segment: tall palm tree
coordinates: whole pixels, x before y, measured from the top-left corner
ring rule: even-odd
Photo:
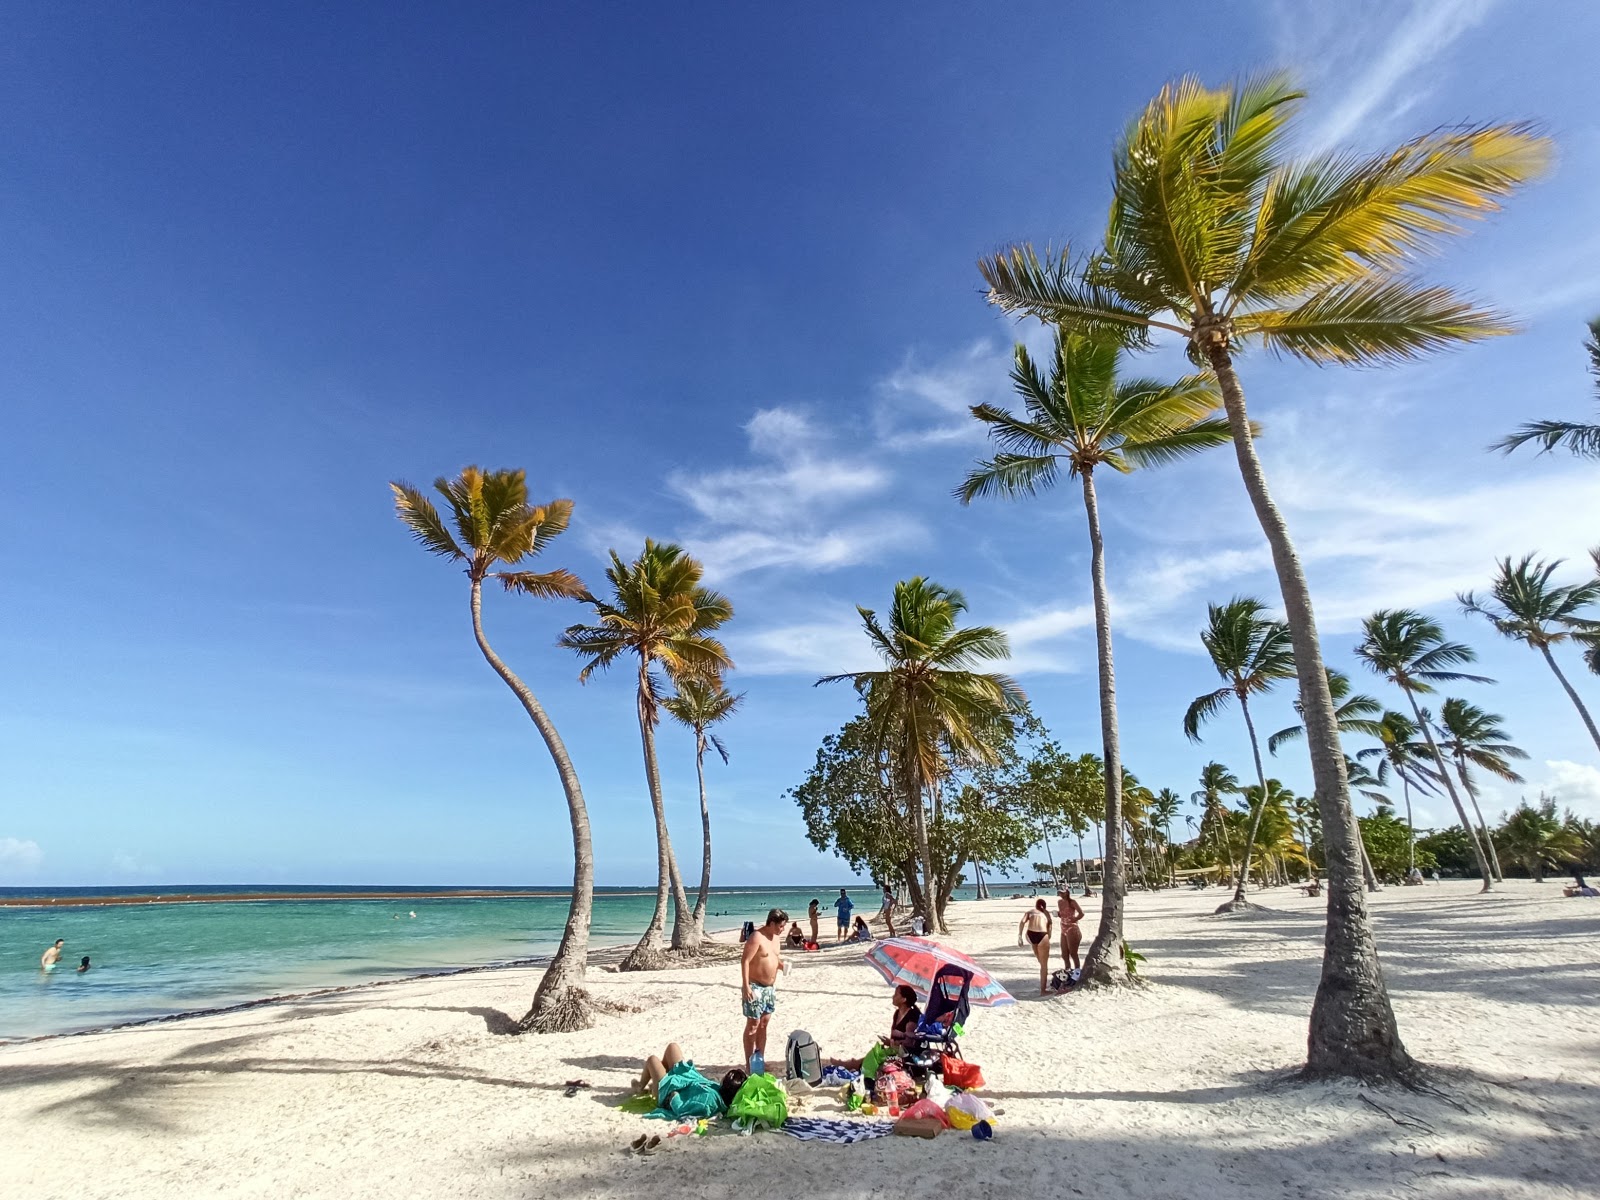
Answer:
[[[1062,471],[1080,482],[1090,541],[1090,569],[1096,628],[1101,735],[1105,770],[1106,846],[1099,927],[1083,963],[1082,978],[1104,982],[1116,978],[1115,967],[1120,966],[1126,883],[1121,839],[1108,833],[1122,828],[1121,769],[1109,596],[1094,470],[1101,465],[1121,474],[1171,461],[1228,441],[1227,423],[1215,417],[1219,399],[1213,385],[1193,375],[1171,383],[1118,377],[1119,353],[1116,339],[1057,331],[1050,375],[1043,375],[1024,345],[1015,348],[1012,383],[1025,408],[1020,418],[992,405],[975,406],[972,414],[986,425],[1000,452],[976,466],[955,493],[964,504],[984,495],[1032,496],[1056,483]]]
[[[557,952],[539,982],[532,1004],[518,1027],[548,1033],[589,1027],[593,1014],[583,983],[592,910],[594,863],[589,819],[578,776],[555,725],[526,683],[496,654],[486,636],[481,615],[481,589],[486,578],[498,581],[506,590],[543,598],[583,598],[587,592],[580,578],[563,569],[541,572],[507,569],[539,554],[568,527],[573,503],[565,499],[530,506],[523,470],[484,471],[469,465],[454,479],[439,477],[432,486],[449,506],[453,534],[433,504],[418,488],[403,482],[390,483],[397,515],[424,550],[467,566],[473,634],[482,656],[520,702],[544,742],[559,777],[569,811],[574,853],[573,887],[567,918]]]
[[[1551,647],[1575,638],[1593,652],[1600,629],[1600,622],[1579,616],[1580,611],[1600,603],[1600,578],[1568,586],[1551,585],[1550,578],[1563,561],[1542,562],[1529,555],[1513,566],[1509,557],[1499,561],[1497,574],[1491,585],[1489,598],[1481,602],[1472,591],[1457,596],[1465,613],[1480,615],[1489,621],[1500,634],[1539,651],[1577,709],[1596,747],[1600,750],[1600,729],[1554,658]]]
[[[1150,811],[1154,801],[1154,793],[1139,780],[1136,775],[1124,767],[1122,771],[1121,795],[1124,819],[1123,826],[1129,843],[1133,847],[1141,883],[1147,891],[1151,888],[1153,875],[1147,854],[1150,829]]]
[[[1527,753],[1511,742],[1500,717],[1459,698],[1447,698],[1441,706],[1439,725],[1441,749],[1453,759],[1459,779],[1470,798],[1496,879],[1503,879],[1497,852],[1478,803],[1478,790],[1471,775],[1469,764],[1508,782],[1520,783],[1525,781],[1510,765],[1510,760],[1527,760]]]
[[[1600,424],[1588,424],[1551,420],[1543,420],[1524,424],[1514,432],[1490,447],[1508,453],[1530,442],[1539,444],[1541,454],[1562,446],[1579,457],[1600,458]],[[1595,381],[1596,398],[1600,401],[1600,317],[1589,321],[1590,338],[1584,343],[1589,359],[1589,370]]]
[[[1182,801],[1178,793],[1169,788],[1164,788],[1156,793],[1151,808],[1152,819],[1158,823],[1164,834],[1166,846],[1165,852],[1168,884],[1174,883],[1173,872],[1174,868],[1172,847],[1171,826],[1173,820],[1178,816]]]
[[[702,937],[711,876],[711,828],[704,773],[704,758],[708,746],[716,751],[727,764],[729,757],[726,748],[710,727],[732,716],[742,703],[744,694],[728,693],[719,677],[704,679],[688,676],[677,681],[676,695],[662,699],[662,707],[679,722],[693,731],[696,743],[696,764],[702,822],[703,850],[701,881],[693,912],[693,919],[697,938]]]
[[[1362,762],[1371,759],[1377,760],[1376,787],[1388,787],[1391,775],[1401,782],[1408,830],[1408,870],[1415,866],[1415,831],[1411,801],[1411,789],[1414,785],[1423,792],[1431,792],[1433,776],[1426,765],[1428,747],[1418,740],[1419,731],[1414,721],[1401,713],[1386,709],[1379,718],[1377,737],[1381,745],[1360,749],[1355,757]]]
[[[630,653],[636,660],[636,705],[647,784],[654,815],[657,840],[658,874],[656,904],[644,934],[621,965],[624,970],[657,969],[667,964],[660,943],[670,891],[675,907],[672,949],[690,952],[698,950],[699,942],[668,832],[654,734],[659,718],[660,692],[652,668],[658,663],[675,685],[691,678],[713,678],[733,666],[728,653],[712,633],[734,614],[728,598],[702,585],[703,565],[678,545],[647,540],[639,557],[626,564],[613,549],[606,573],[611,596],[590,599],[596,615],[596,624],[569,626],[559,643],[584,659],[580,682]]]
[[[1212,761],[1203,766],[1199,777],[1200,789],[1191,794],[1191,801],[1202,807],[1202,834],[1207,823],[1211,825],[1215,839],[1220,845],[1229,867],[1230,878],[1236,874],[1236,865],[1226,833],[1225,808],[1220,797],[1225,794],[1238,794],[1241,790],[1239,780],[1222,764]]]
[[[1335,669],[1327,669],[1327,679],[1330,696],[1335,705],[1335,721],[1341,735],[1355,733],[1371,737],[1380,737],[1378,722],[1374,718],[1381,712],[1382,706],[1375,698],[1360,693],[1351,694],[1353,683],[1346,674]],[[1281,729],[1268,737],[1267,744],[1269,752],[1275,756],[1281,745],[1304,736],[1304,725],[1299,724]],[[1297,713],[1302,709],[1298,697],[1293,704]]]
[[[1218,674],[1226,681],[1225,686],[1193,700],[1184,717],[1184,732],[1192,741],[1200,741],[1200,727],[1232,699],[1237,699],[1250,740],[1260,796],[1267,796],[1266,780],[1256,731],[1249,707],[1249,697],[1267,692],[1281,680],[1295,677],[1294,655],[1289,628],[1282,622],[1264,617],[1265,605],[1253,597],[1237,597],[1222,605],[1208,605],[1208,625],[1200,637]],[[1251,907],[1245,896],[1255,835],[1260,819],[1259,806],[1255,807],[1233,898],[1216,911],[1227,912]]]
[[[1417,611],[1404,610],[1379,610],[1363,621],[1363,638],[1354,651],[1373,671],[1404,691],[1412,707],[1416,726],[1423,736],[1439,778],[1451,798],[1477,859],[1485,892],[1492,890],[1493,877],[1486,854],[1462,803],[1428,721],[1424,717],[1416,696],[1433,692],[1435,683],[1465,681],[1489,684],[1492,680],[1449,669],[1476,660],[1475,652],[1465,645],[1446,641],[1441,626]]]
[[[1026,703],[1023,692],[1009,676],[975,670],[979,664],[1009,658],[1008,640],[1002,630],[987,626],[961,628],[956,624],[968,605],[960,592],[918,577],[896,583],[887,628],[874,611],[857,606],[869,639],[886,669],[823,677],[817,684],[850,681],[865,701],[867,718],[877,740],[888,749],[894,776],[905,798],[922,878],[918,900],[929,930],[944,932],[942,904],[928,835],[929,813],[936,824],[943,814],[939,783],[946,770],[947,755],[971,762],[995,762],[1003,731]]]
[[[1396,1029],[1361,889],[1358,838],[1309,590],[1285,521],[1270,493],[1255,447],[1234,355],[1254,345],[1314,363],[1369,364],[1418,358],[1431,351],[1508,332],[1507,322],[1440,287],[1413,282],[1411,271],[1420,251],[1497,207],[1497,200],[1544,170],[1550,145],[1523,126],[1446,127],[1370,157],[1335,152],[1295,161],[1286,156],[1290,117],[1301,96],[1276,75],[1212,90],[1189,78],[1167,85],[1132,124],[1113,154],[1113,203],[1102,246],[1084,255],[1069,245],[1040,257],[1030,245],[1016,246],[979,261],[992,304],[1080,332],[1107,332],[1144,346],[1158,329],[1187,339],[1192,356],[1210,369],[1222,390],[1243,482],[1271,550],[1293,642],[1329,871],[1329,916],[1322,975],[1312,1013],[1307,1070],[1311,1075],[1397,1076],[1413,1068]]]

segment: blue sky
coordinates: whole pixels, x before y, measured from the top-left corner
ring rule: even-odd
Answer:
[[[783,793],[853,706],[847,689],[813,689],[816,676],[867,664],[852,605],[883,606],[894,580],[921,572],[967,592],[974,620],[1006,626],[1035,709],[1072,750],[1097,749],[1084,526],[1075,494],[961,509],[948,493],[983,446],[966,405],[1004,399],[1013,326],[983,304],[974,258],[1012,240],[1093,239],[1104,218],[1111,143],[1122,125],[1168,77],[1291,67],[1309,90],[1304,143],[1373,147],[1459,119],[1536,118],[1559,140],[1559,167],[1429,269],[1520,316],[1524,334],[1401,370],[1347,373],[1250,358],[1241,366],[1271,479],[1305,556],[1332,662],[1345,666],[1357,619],[1378,605],[1424,606],[1477,648],[1498,686],[1463,693],[1499,713],[1531,756],[1528,784],[1600,817],[1600,770],[1579,721],[1537,658],[1455,615],[1454,592],[1483,584],[1498,554],[1577,556],[1599,539],[1600,474],[1571,460],[1490,457],[1482,447],[1523,418],[1592,413],[1581,324],[1600,310],[1593,198],[1600,189],[1600,143],[1589,84],[1600,16],[1593,4],[1460,0],[1326,5],[1240,0],[1211,22],[1181,4],[822,6],[480,6],[446,15],[435,6],[12,6],[0,52],[2,394],[0,884],[194,882],[534,883],[568,876],[568,835],[553,773],[530,727],[471,646],[462,576],[412,547],[390,510],[387,479],[426,481],[468,463],[526,467],[535,496],[574,498],[575,525],[547,559],[597,581],[605,549],[672,537],[703,557],[739,612],[728,632],[748,706],[725,733],[734,762],[710,767],[720,883],[826,881],[842,869],[812,852]],[[1272,592],[1263,547],[1227,457],[1103,485],[1127,762],[1148,783],[1189,792],[1204,761],[1249,764],[1237,718],[1224,717],[1197,747],[1178,728],[1187,701],[1216,684],[1195,638],[1207,601]],[[601,883],[653,879],[653,844],[625,675],[576,684],[576,661],[552,643],[581,609],[490,596],[485,617],[494,643],[537,689],[567,736],[593,811]],[[672,824],[691,872],[698,854],[691,743],[669,728],[661,736]],[[1288,754],[1271,769],[1293,787],[1310,783],[1303,760]],[[1263,726],[1289,723],[1288,694],[1264,705]],[[1579,688],[1600,703],[1600,685],[1571,658]],[[1180,370],[1170,347],[1141,369]]]

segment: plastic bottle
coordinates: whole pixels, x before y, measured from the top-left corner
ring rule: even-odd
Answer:
[[[750,1059],[750,1075],[758,1075],[766,1073],[764,1057],[761,1051],[757,1050],[752,1052]]]

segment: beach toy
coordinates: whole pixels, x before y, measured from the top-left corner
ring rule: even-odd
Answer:
[[[876,1115],[878,1109],[876,1105],[870,1102],[863,1103],[857,1099],[856,1106],[862,1114],[869,1116]]]
[[[994,1133],[993,1127],[989,1121],[984,1120],[976,1123],[972,1128],[971,1132],[974,1139],[980,1141],[992,1140]]]

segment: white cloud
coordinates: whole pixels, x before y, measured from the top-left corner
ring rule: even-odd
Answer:
[[[161,868],[148,863],[125,851],[118,851],[111,856],[111,867],[117,872],[124,875],[144,877],[152,877],[161,874]]]
[[[704,523],[692,535],[693,546],[713,579],[724,579],[761,568],[786,566],[814,570],[829,570],[872,560],[887,550],[919,543],[926,535],[921,523],[898,512],[868,512],[862,502],[889,491],[894,475],[876,462],[844,452],[830,434],[816,427],[803,412],[779,406],[758,411],[745,427],[755,464],[701,474],[675,472],[668,478],[668,488],[686,502]]]
[[[34,871],[43,860],[43,852],[38,843],[30,839],[22,839],[7,836],[0,838],[0,869],[8,873],[22,873]]]
[[[986,337],[970,344],[963,350],[931,362],[922,362],[910,352],[897,369],[878,383],[874,419],[878,435],[885,444],[898,449],[962,442],[982,443],[986,437],[985,428],[972,418],[969,408],[982,402],[1007,406],[1011,396],[1009,381],[1011,346]]]
[[[1281,6],[1289,58],[1326,85],[1343,84],[1343,92],[1308,137],[1311,147],[1319,149],[1340,145],[1359,133],[1365,139],[1384,129],[1419,103],[1439,80],[1440,72],[1425,69],[1460,37],[1481,23],[1495,5],[1495,0],[1425,0],[1407,10],[1386,2],[1365,7],[1347,2],[1318,24],[1303,3]],[[1374,31],[1392,27],[1392,33],[1374,47]]]

